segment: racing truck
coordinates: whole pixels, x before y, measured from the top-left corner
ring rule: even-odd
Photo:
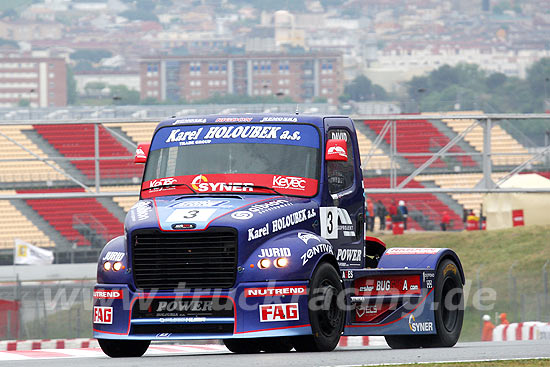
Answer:
[[[455,346],[461,331],[464,311],[463,290],[465,276],[457,254],[448,248],[387,248],[380,239],[365,236],[365,194],[358,142],[353,120],[342,116],[316,116],[293,114],[241,114],[174,117],[158,124],[150,143],[138,145],[134,162],[145,165],[138,202],[127,212],[124,225],[124,234],[109,241],[100,252],[93,298],[93,333],[104,353],[111,357],[138,357],[144,354],[152,341],[176,341],[194,339],[221,339],[229,350],[236,353],[331,351],[338,345],[341,336],[383,335],[391,348],[446,347]]]

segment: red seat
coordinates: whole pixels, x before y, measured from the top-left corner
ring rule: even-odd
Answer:
[[[69,199],[39,199],[27,200],[27,203],[62,235],[70,241],[79,245],[90,245],[90,242],[80,234],[77,230],[73,228],[73,222],[74,216],[79,214],[84,216],[84,222],[88,221],[90,215],[105,228],[104,236],[107,240],[123,234],[123,224],[94,198],[71,198]],[[25,190],[18,190],[17,193],[48,193],[71,192],[82,192],[85,190],[78,188],[74,189]]]
[[[55,148],[58,152],[67,157],[88,157],[93,159],[86,161],[82,160],[75,160],[69,161],[91,180],[95,177],[95,164],[93,157],[95,156],[94,125],[89,125],[77,124],[75,125],[34,125],[34,129]],[[123,178],[142,177],[143,166],[137,166],[133,163],[133,159],[129,158],[127,159],[105,160],[99,162],[100,174],[102,178]],[[129,151],[123,146],[101,125],[99,125],[99,157],[112,157],[116,156],[125,157],[130,157],[133,153]]]

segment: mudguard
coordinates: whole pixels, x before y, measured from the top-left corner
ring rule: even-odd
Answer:
[[[274,280],[290,280],[309,279],[321,259],[326,256],[332,257],[334,265],[336,264],[333,247],[330,242],[320,236],[309,231],[299,230],[292,230],[292,231],[272,237],[254,250],[244,264],[244,272],[243,277],[240,281],[252,282]],[[289,261],[287,266],[283,268],[277,268],[272,263],[270,267],[266,269],[259,269],[258,264],[259,260],[263,258],[267,258],[273,261],[279,257],[287,257]]]
[[[385,251],[378,264],[378,268],[389,269],[402,268],[424,268],[436,270],[440,262],[444,259],[449,258],[454,261],[459,269],[460,274],[463,284],[465,284],[465,277],[462,266],[457,254],[453,250],[446,248],[402,248],[394,247]]]
[[[125,243],[126,241],[125,236],[118,236],[107,243],[102,250],[99,258],[97,270],[97,282],[100,284],[133,284],[132,281],[131,266],[128,262],[128,256],[127,256]],[[118,261],[122,262],[123,267],[120,271],[115,271],[112,269],[108,271],[104,270],[103,264],[108,261],[112,263]]]

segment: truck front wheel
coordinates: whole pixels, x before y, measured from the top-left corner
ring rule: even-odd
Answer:
[[[249,354],[258,353],[262,350],[258,339],[223,339],[223,342],[229,351],[239,354]]]
[[[150,341],[146,340],[122,340],[102,339],[98,339],[98,342],[103,352],[108,356],[113,358],[130,357],[141,357],[146,351],[150,345]]]
[[[337,346],[344,326],[345,318],[345,310],[340,306],[344,304],[343,286],[338,272],[330,263],[322,263],[315,270],[310,283],[310,290],[308,304],[310,324],[312,329],[313,335],[297,336],[292,338],[292,344],[297,352],[325,351],[331,351]]]

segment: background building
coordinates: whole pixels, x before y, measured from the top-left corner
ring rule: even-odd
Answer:
[[[327,103],[335,103],[343,90],[342,65],[342,58],[339,53],[318,53],[301,54],[278,54],[266,53],[235,55],[203,56],[167,56],[143,58],[140,63],[141,99],[152,98],[162,101],[168,100],[175,101],[183,100],[191,102],[208,98],[216,94],[232,94],[252,96],[263,96],[276,95],[289,97],[298,102],[309,102],[319,98],[326,98]]]
[[[58,58],[13,57],[15,58],[0,58],[0,107],[10,107],[20,105],[28,105],[32,107],[51,107],[66,106],[67,102],[67,74],[65,60]]]

